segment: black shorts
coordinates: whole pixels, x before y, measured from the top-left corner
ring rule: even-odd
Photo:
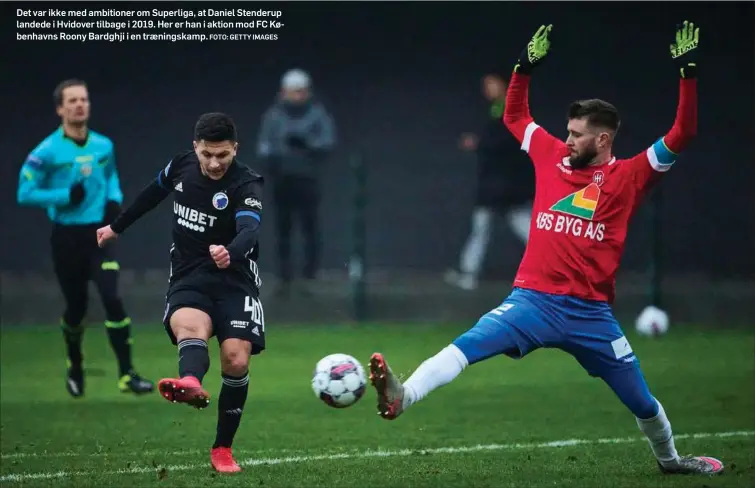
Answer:
[[[166,297],[166,304],[163,324],[173,344],[177,345],[177,340],[170,326],[170,318],[175,311],[184,308],[192,308],[200,310],[208,314],[212,323],[212,336],[216,336],[219,343],[232,337],[252,342],[252,355],[261,353],[265,348],[265,335],[264,314],[261,303],[255,290],[241,278],[229,273],[219,272],[196,271],[186,276],[171,282]]]
[[[84,283],[90,280],[96,280],[102,270],[119,269],[115,260],[114,246],[108,246],[101,248],[97,245],[96,230],[100,225],[72,226],[54,225],[50,241],[51,245],[53,266],[56,275],[63,286],[73,283]]]

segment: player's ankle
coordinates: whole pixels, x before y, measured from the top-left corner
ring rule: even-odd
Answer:
[[[679,456],[677,455],[678,456],[672,458],[666,459],[657,459],[658,462],[665,468],[672,468],[677,466],[679,462]]]
[[[407,385],[402,385],[403,392],[402,405],[402,410],[405,410],[415,402],[417,397],[415,391],[410,387],[405,386]]]

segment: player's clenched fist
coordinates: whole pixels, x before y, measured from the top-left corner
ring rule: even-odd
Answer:
[[[109,241],[116,239],[119,236],[112,230],[110,225],[97,229],[96,233],[98,246],[101,248],[105,246]]]
[[[227,268],[230,264],[230,255],[228,251],[224,246],[220,245],[211,245],[209,249],[210,250],[210,254],[218,268],[222,269]]]

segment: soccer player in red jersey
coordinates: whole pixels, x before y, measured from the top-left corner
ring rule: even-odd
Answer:
[[[650,393],[638,361],[611,310],[615,294],[615,276],[624,247],[628,222],[651,187],[671,168],[677,156],[696,134],[697,119],[696,56],[700,30],[686,21],[677,31],[670,53],[680,72],[680,91],[676,118],[670,131],[636,156],[625,160],[614,157],[611,147],[620,124],[617,109],[607,102],[595,99],[574,102],[568,109],[567,141],[561,141],[536,124],[528,109],[528,89],[531,73],[549,52],[551,26],[542,26],[525,48],[515,66],[507,94],[504,122],[533,162],[536,175],[536,191],[529,242],[514,282],[514,290],[499,307],[482,316],[476,325],[434,356],[424,361],[405,383],[401,384],[379,352],[370,359],[371,380],[378,393],[378,413],[385,419],[394,419],[433,390],[450,382],[470,365],[501,354],[518,359],[539,348],[558,348],[574,356],[590,375],[603,379],[635,417],[638,426],[647,438],[662,473],[717,474],[724,470],[720,460],[702,456],[680,456],[675,449],[671,426],[662,405]]]

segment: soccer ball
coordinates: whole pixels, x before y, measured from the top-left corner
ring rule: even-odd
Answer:
[[[669,318],[666,312],[654,306],[647,306],[641,313],[636,320],[635,327],[639,334],[645,336],[659,336],[667,333],[669,326]]]
[[[329,355],[323,358],[316,364],[312,379],[312,387],[315,395],[327,405],[334,408],[343,408],[351,406],[363,396],[366,388],[366,376],[362,366],[353,356],[338,353]]]

